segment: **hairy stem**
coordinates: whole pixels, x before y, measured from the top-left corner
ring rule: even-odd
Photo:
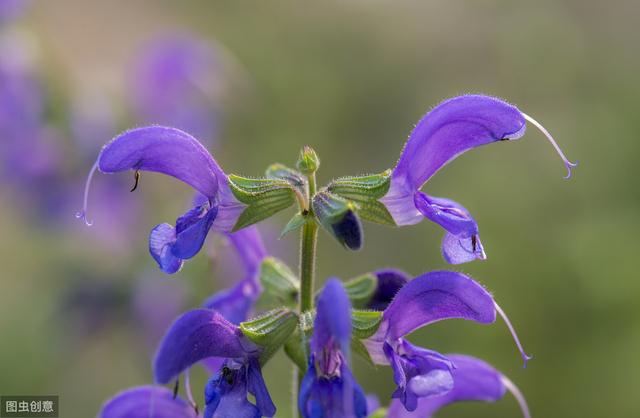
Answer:
[[[315,173],[312,173],[307,176],[308,180],[308,203],[306,212],[307,221],[304,225],[301,234],[300,257],[300,303],[299,314],[312,309],[314,304],[314,287],[315,265],[318,225],[314,219],[311,207],[311,202],[316,190],[316,184]],[[293,399],[297,400],[299,393],[302,376],[301,370],[294,368],[293,377],[294,382],[293,389]],[[297,403],[293,402],[293,412],[297,411]]]
[[[314,279],[315,271],[315,265],[316,249],[318,226],[310,215],[308,220],[302,228],[300,258],[300,278],[301,282],[300,305],[300,313],[307,311],[313,308]],[[309,182],[309,201],[315,193],[315,174],[310,174],[308,178]],[[311,201],[307,207],[311,208]]]

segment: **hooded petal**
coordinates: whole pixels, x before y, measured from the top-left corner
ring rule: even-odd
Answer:
[[[341,350],[343,354],[349,353],[349,348],[351,336],[351,305],[347,294],[339,280],[335,278],[331,278],[326,283],[321,294],[318,298],[316,310],[316,315],[313,334],[310,342],[311,350],[320,358],[321,352],[330,348],[337,350]]]
[[[456,364],[452,372],[453,378],[453,389],[443,395],[426,398],[420,398],[417,403],[417,408],[411,412],[407,411],[399,400],[393,400],[390,406],[388,416],[394,418],[429,418],[442,407],[452,403],[464,401],[475,401],[494,402],[502,398],[506,390],[503,380],[503,376],[495,369],[483,361],[472,357],[460,355],[447,355]]]
[[[446,100],[425,115],[415,127],[406,143],[399,160],[393,172],[390,189],[382,200],[398,226],[418,223],[422,218],[414,203],[414,193],[442,167],[455,158],[470,149],[486,144],[505,139],[516,139],[523,135],[525,130],[525,118],[517,108],[497,98],[480,95],[465,95]]]
[[[395,339],[403,336],[418,328],[443,319],[460,318],[483,323],[495,322],[496,314],[494,302],[490,294],[479,284],[464,274],[448,271],[433,271],[418,277],[408,283],[400,290],[384,312],[383,319],[388,324],[387,339]]]
[[[211,199],[215,198],[218,190],[218,182],[223,182],[226,177],[218,165],[206,149],[194,138],[185,132],[174,128],[159,126],[148,126],[127,131],[116,137],[103,148],[98,158],[98,168],[104,173],[113,173],[131,169],[158,172],[172,176],[190,185],[198,191]]]
[[[156,382],[163,384],[167,383],[193,364],[208,357],[217,357],[236,358],[245,356],[247,352],[245,344],[249,342],[242,341],[241,333],[236,326],[229,322],[218,313],[208,309],[197,309],[185,313],[174,322],[164,337],[160,345],[154,361],[154,373]]]
[[[377,279],[377,287],[375,292],[368,304],[366,308],[381,311],[385,310],[397,293],[410,279],[408,275],[402,271],[395,269],[386,269],[373,272]]]
[[[518,138],[524,134],[525,126],[525,118],[517,108],[497,98],[483,95],[465,95],[446,100],[425,115],[418,123],[407,140],[398,163],[393,172],[393,177],[403,182],[413,190],[419,188],[445,164],[470,149],[500,140]]]
[[[119,393],[104,404],[98,416],[100,418],[196,418],[197,414],[192,407],[180,398],[174,398],[173,393],[169,390],[163,387],[153,386],[142,386],[128,389]]]

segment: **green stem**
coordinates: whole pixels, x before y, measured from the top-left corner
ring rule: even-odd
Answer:
[[[300,305],[300,313],[307,311],[313,308],[313,300],[315,267],[316,247],[317,239],[318,225],[309,213],[309,219],[304,225],[302,230],[300,260],[300,276],[301,282]],[[315,185],[315,174],[308,175],[309,187],[309,201],[315,194],[316,183]],[[308,207],[311,208],[311,200]]]

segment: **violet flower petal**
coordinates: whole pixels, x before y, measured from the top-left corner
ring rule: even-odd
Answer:
[[[247,377],[248,391],[253,394],[256,401],[256,405],[263,416],[272,417],[276,414],[276,407],[271,398],[262,375],[260,365],[256,358],[249,359],[249,364],[247,372]]]
[[[268,254],[258,229],[255,225],[253,225],[226,235],[236,250],[239,256],[247,274],[253,275],[260,266],[263,260]]]
[[[218,208],[215,206],[211,208],[205,207],[198,207],[191,210],[186,214],[187,220],[184,216],[176,221],[176,243],[170,248],[173,255],[182,259],[189,259],[196,255],[201,249],[218,212]]]
[[[217,311],[226,319],[232,323],[237,324],[247,320],[249,313],[252,309],[256,301],[259,296],[259,292],[252,280],[243,279],[231,288],[222,290],[216,293],[210,297],[203,303],[203,307]]]
[[[171,245],[176,241],[176,231],[172,226],[166,223],[158,225],[151,230],[149,237],[149,252],[158,264],[161,270],[168,274],[173,274],[180,270],[183,264],[183,260],[173,255],[171,249]]]
[[[438,224],[444,229],[450,233],[460,237],[470,237],[478,234],[478,228],[477,224],[467,209],[453,200],[431,196],[421,192],[417,192],[414,198],[414,202],[416,207],[420,213],[433,222]]]
[[[441,408],[452,403],[464,401],[475,401],[494,402],[502,398],[506,390],[503,380],[503,376],[495,369],[483,361],[469,356],[457,355],[446,355],[456,365],[452,372],[454,385],[452,390],[440,396],[418,399],[417,408],[413,411],[407,411],[399,400],[394,399],[391,403],[388,414],[389,418],[429,418]]]
[[[442,167],[450,161],[470,149],[501,140],[520,138],[524,133],[526,124],[522,113],[514,106],[498,98],[481,95],[465,95],[446,100],[427,113],[417,124],[406,143],[392,177],[400,180],[413,190],[417,190]]]
[[[299,414],[304,418],[364,418],[367,414],[367,399],[364,392],[355,379],[346,364],[341,364],[339,376],[318,376],[315,362],[311,362],[301,384],[298,402]]]
[[[187,312],[181,316],[174,322],[161,341],[159,348],[154,360],[154,375],[157,382],[163,384],[167,383],[193,364],[208,357],[240,358],[247,354],[246,346],[247,342],[240,340],[243,338],[239,329],[216,312],[208,309],[196,309]]]
[[[397,339],[409,333],[418,328],[443,319],[460,318],[483,323],[493,323],[496,318],[496,313],[493,298],[482,286],[464,274],[448,271],[434,271],[419,276],[402,287],[383,314],[383,321],[387,322],[388,327],[386,331],[388,339]]]
[[[399,398],[407,410],[414,410],[417,405],[417,400],[422,397],[439,396],[453,389],[453,379],[451,372],[453,365],[450,359],[434,351],[415,346],[402,339],[398,342],[394,342],[395,349],[390,343],[384,343],[384,352],[391,364],[397,389],[393,394],[393,398]]]
[[[450,233],[446,233],[442,240],[441,249],[443,257],[447,263],[456,265],[476,260],[485,260],[486,256],[483,245],[480,240],[479,236],[475,235],[471,237],[463,238],[454,235]]]
[[[157,386],[141,386],[128,389],[119,393],[112,398],[106,401],[98,415],[99,418],[193,418],[197,417],[193,408],[187,403],[178,397],[174,398],[173,393],[166,388]]]
[[[397,293],[405,284],[409,282],[410,278],[407,274],[402,271],[395,269],[384,269],[373,272],[377,279],[377,288],[371,299],[367,305],[367,308],[380,311],[384,311],[391,302]]]
[[[310,343],[311,350],[320,358],[321,353],[329,347],[333,347],[340,350],[345,354],[349,353],[349,349],[351,336],[351,305],[347,294],[339,280],[335,278],[331,278],[326,283],[322,291],[317,300],[316,315],[313,334]],[[323,374],[327,370],[322,370]]]
[[[226,177],[209,152],[193,137],[185,132],[174,128],[159,126],[148,126],[127,131],[121,134],[104,146],[98,158],[98,168],[105,173],[113,173],[128,170],[143,170],[157,172],[172,176],[190,185],[198,191],[211,199],[215,199],[220,181],[225,181]]]
[[[393,172],[389,191],[381,200],[388,209],[397,225],[410,225],[420,222],[422,217],[414,205],[414,195],[439,169],[458,156],[470,149],[503,139],[516,139],[523,135],[526,127],[524,116],[517,108],[497,98],[479,95],[467,95],[452,98],[441,103],[423,117],[412,132],[402,152],[400,159]]]

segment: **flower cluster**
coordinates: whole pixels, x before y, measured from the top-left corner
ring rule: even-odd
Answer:
[[[268,167],[263,178],[248,178],[226,173],[198,140],[180,129],[154,125],[125,132],[104,146],[89,176],[86,191],[96,169],[104,173],[133,172],[137,183],[141,171],[159,172],[179,179],[196,190],[192,206],[172,224],[163,223],[150,230],[149,251],[161,270],[172,275],[201,250],[209,233],[221,234],[231,241],[245,268],[245,277],[232,287],[207,298],[202,307],[188,311],[175,320],[160,343],[153,364],[156,385],[138,387],[121,392],[104,405],[100,414],[102,418],[149,417],[171,418],[202,417],[273,417],[277,412],[262,375],[262,368],[281,347],[296,367],[299,378],[297,408],[301,417],[424,417],[453,402],[469,400],[496,402],[508,391],[513,393],[527,418],[529,414],[525,400],[512,382],[484,361],[460,354],[443,354],[412,344],[406,337],[416,329],[441,320],[457,318],[488,325],[502,316],[526,364],[528,359],[509,320],[489,292],[471,277],[455,271],[432,271],[413,278],[398,269],[379,270],[345,281],[330,277],[318,293],[314,293],[315,244],[319,227],[348,249],[357,250],[363,245],[362,220],[393,226],[414,225],[425,217],[445,229],[441,252],[448,263],[457,264],[486,258],[476,221],[462,205],[451,200],[428,195],[419,189],[444,165],[466,151],[478,146],[523,137],[527,121],[539,128],[557,150],[569,171],[572,167],[548,132],[535,120],[501,99],[477,94],[448,99],[426,114],[410,134],[395,168],[375,175],[341,177],[317,189],[315,175],[321,161],[311,148],[304,147],[295,169],[277,163]],[[300,273],[296,275],[282,262],[269,255],[254,225],[297,203],[298,208],[282,234],[301,229]],[[391,366],[396,387],[388,407],[379,408],[373,396],[367,396],[351,371],[351,355],[361,355],[368,363]],[[199,363],[212,371],[200,402],[191,394],[188,370]],[[184,377],[187,400],[177,397],[177,383]],[[175,393],[159,385],[176,382]]]

